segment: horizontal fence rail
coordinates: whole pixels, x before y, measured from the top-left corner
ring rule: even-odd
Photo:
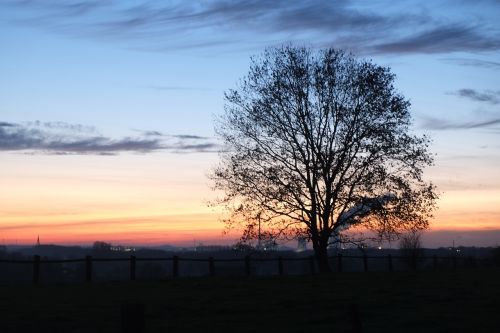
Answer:
[[[277,275],[281,276],[287,274],[287,263],[293,263],[306,262],[306,266],[301,269],[302,274],[314,274],[317,270],[316,260],[313,256],[303,257],[288,257],[280,256],[272,258],[262,258],[247,256],[239,258],[223,258],[217,259],[213,257],[203,258],[182,258],[178,256],[166,257],[137,257],[133,255],[127,258],[106,258],[87,256],[83,258],[71,259],[49,259],[34,255],[32,260],[0,259],[0,264],[32,265],[32,283],[38,286],[42,273],[42,266],[53,264],[65,265],[79,263],[84,266],[81,270],[83,281],[90,283],[94,278],[94,266],[99,263],[128,263],[128,274],[130,280],[137,280],[138,265],[142,262],[158,262],[164,265],[170,265],[171,273],[162,277],[181,277],[180,271],[181,263],[191,264],[196,263],[201,263],[205,265],[205,275],[212,276],[216,275],[217,267],[221,268],[222,264],[239,263],[240,275],[250,276],[255,274],[256,264],[265,264],[274,263],[274,273],[263,275]],[[362,271],[366,272],[380,270],[391,272],[396,270],[396,261],[401,267],[402,263],[406,270],[411,269],[421,269],[422,263],[426,263],[426,270],[437,270],[444,262],[447,269],[457,270],[458,261],[471,261],[475,263],[476,258],[472,257],[442,256],[416,256],[412,257],[391,255],[383,256],[358,256],[338,254],[339,255],[328,257],[332,271],[339,273],[349,271]]]

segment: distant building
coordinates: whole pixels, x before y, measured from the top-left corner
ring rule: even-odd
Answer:
[[[120,252],[134,252],[137,250],[134,247],[118,245],[111,245],[110,249],[111,251]]]

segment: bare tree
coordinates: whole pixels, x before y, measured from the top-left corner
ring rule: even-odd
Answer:
[[[424,252],[422,247],[421,236],[421,232],[417,230],[411,230],[401,236],[399,246],[401,253],[405,260],[413,269],[417,269],[417,261],[423,256]]]
[[[433,163],[432,155],[428,151],[429,139],[411,134],[410,104],[393,86],[394,76],[388,68],[378,66],[369,61],[359,60],[342,51],[331,49],[318,51],[290,46],[266,49],[262,56],[252,59],[248,75],[241,80],[239,86],[225,94],[225,113],[217,122],[215,130],[227,147],[221,154],[220,164],[211,175],[215,189],[224,190],[225,196],[218,201],[232,212],[226,221],[228,227],[243,225],[255,230],[256,216],[267,231],[282,237],[308,237],[312,243],[321,271],[329,271],[327,252],[330,243],[340,239],[350,242],[360,241],[350,230],[371,230],[378,237],[392,237],[407,229],[426,229],[436,198],[434,186],[421,179],[424,167]]]

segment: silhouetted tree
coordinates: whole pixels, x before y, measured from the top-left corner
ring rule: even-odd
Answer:
[[[428,151],[429,139],[410,134],[411,118],[409,110],[410,104],[393,86],[395,76],[387,68],[376,65],[369,61],[359,60],[342,51],[331,49],[318,51],[290,46],[267,49],[261,57],[252,58],[248,75],[242,79],[237,89],[229,90],[225,95],[225,114],[217,120],[216,131],[226,146],[221,153],[221,162],[211,175],[215,189],[224,190],[225,196],[218,201],[232,212],[226,223],[230,228],[241,223],[254,230],[257,216],[266,230],[282,237],[307,237],[311,240],[321,271],[329,271],[327,250],[332,241],[355,242],[361,240],[348,229],[375,231],[377,237],[392,237],[408,229],[426,229],[436,198],[433,184],[423,181],[422,174],[424,167],[432,164],[433,159]]]
[[[107,252],[111,251],[112,244],[106,242],[100,241],[96,241],[93,243],[92,250],[94,252]]]
[[[421,233],[416,230],[412,230],[401,236],[399,247],[402,255],[410,266],[415,269],[417,265],[417,260],[423,256],[423,251],[421,239]]]

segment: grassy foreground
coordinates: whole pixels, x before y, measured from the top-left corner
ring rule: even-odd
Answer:
[[[169,280],[154,282],[128,282],[66,286],[18,287],[0,287],[0,332],[120,332],[120,308],[123,303],[136,302],[144,304],[145,320],[145,332],[357,332],[361,322],[362,332],[496,332],[500,326],[500,271],[484,272],[348,273],[297,277],[251,278],[204,278]]]

